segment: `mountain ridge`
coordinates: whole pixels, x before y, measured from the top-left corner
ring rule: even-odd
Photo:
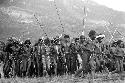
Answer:
[[[115,30],[115,26],[119,27],[118,30],[123,33],[124,33],[125,29],[125,25],[124,27],[125,21],[125,14],[124,12],[112,10],[112,9],[94,2],[94,1],[89,0],[89,2],[81,2],[81,0],[55,0],[58,9],[59,15],[58,17],[57,12],[53,2],[48,0],[41,0],[41,2],[33,0],[30,0],[30,4],[28,1],[24,0],[20,0],[20,1],[12,4],[12,1],[11,3],[12,5],[5,7],[1,7],[1,9],[0,11],[2,12],[0,20],[3,20],[3,22],[0,23],[2,27],[3,28],[0,28],[4,33],[10,33],[9,35],[14,34],[16,33],[19,38],[22,32],[29,32],[29,34],[24,37],[26,37],[31,36],[29,37],[33,37],[33,40],[37,39],[43,35],[41,34],[44,34],[43,30],[41,29],[40,28],[36,21],[35,17],[34,19],[34,14],[36,15],[40,22],[43,26],[48,36],[54,36],[62,33],[62,27],[60,24],[59,16],[61,19],[62,23],[65,28],[65,33],[66,33],[72,36],[79,36],[83,29],[85,30],[85,35],[87,35],[90,30],[93,29],[97,31],[98,32],[103,33],[107,35],[106,37],[112,38],[111,37],[109,33],[105,27],[108,26],[112,32],[112,34]],[[82,22],[83,18],[86,18],[85,25],[86,25],[85,29],[83,28],[83,24]],[[86,7],[87,17],[84,14],[84,7]],[[2,33],[0,34],[5,35],[5,37],[9,37]],[[9,17],[5,20],[2,19],[6,18],[6,17]],[[24,2],[28,5],[25,5],[24,7]],[[110,21],[113,24],[111,25],[110,26]],[[13,29],[17,28],[16,29],[14,32]],[[115,36],[119,34],[117,32]],[[12,31],[11,31],[10,29],[12,29]],[[9,30],[5,30],[8,29],[9,29]],[[17,34],[18,33],[20,33],[20,34]],[[34,7],[33,5],[34,3]]]

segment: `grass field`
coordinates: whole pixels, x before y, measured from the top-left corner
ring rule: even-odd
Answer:
[[[115,74],[116,75],[109,76],[111,77],[107,77],[104,75],[96,75],[96,78],[90,81],[90,79],[88,75],[86,78],[75,78],[72,76],[67,75],[58,77],[54,76],[56,77],[48,77],[34,78],[17,78],[19,77],[15,78],[6,79],[2,78],[0,79],[0,83],[125,83],[125,81],[123,77],[121,80],[119,76]]]

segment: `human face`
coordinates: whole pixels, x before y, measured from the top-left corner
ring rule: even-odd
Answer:
[[[80,38],[80,41],[83,42],[85,41],[85,36],[84,38]]]
[[[70,38],[66,38],[66,42],[70,42]]]
[[[125,43],[121,42],[120,47],[123,48],[124,48],[124,44]]]

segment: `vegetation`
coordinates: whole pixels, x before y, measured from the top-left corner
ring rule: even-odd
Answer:
[[[6,79],[4,78],[0,79],[0,83],[125,83],[125,81],[122,75],[122,78],[121,78],[116,74],[109,76],[108,77],[104,74],[99,74],[97,75],[96,76],[94,80],[92,80],[88,77],[90,76],[88,75],[84,78],[79,78],[81,77],[77,78],[72,77],[74,76],[68,75],[61,76],[55,77],[57,76],[52,77],[48,77],[34,78],[14,78]]]

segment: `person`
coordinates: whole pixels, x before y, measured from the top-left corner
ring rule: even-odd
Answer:
[[[86,37],[83,35],[80,36],[79,45],[78,52],[82,60],[82,66],[81,64],[82,67],[76,71],[75,76],[76,77],[78,77],[82,71],[83,73],[84,76],[86,72],[87,73],[89,70],[88,66],[89,64],[89,58],[91,54],[90,51],[90,49],[85,46],[87,46]]]
[[[91,30],[88,35],[89,36],[91,40],[95,40],[97,34],[95,30]]]
[[[122,42],[123,41],[119,40],[115,43],[117,43],[116,47],[114,51],[115,52],[114,55],[116,62],[116,70],[111,73],[113,74],[114,73],[118,73],[123,72],[123,59],[125,58],[123,58],[125,54],[122,48]]]
[[[0,78],[4,78],[4,74],[3,69],[4,63],[2,62],[0,62]]]

